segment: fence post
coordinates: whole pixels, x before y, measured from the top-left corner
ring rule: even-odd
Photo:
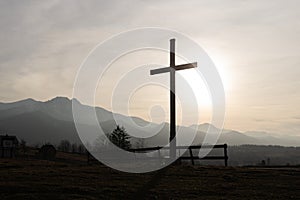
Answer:
[[[192,165],[194,165],[194,160],[192,150],[189,146],[189,150],[191,159]]]
[[[229,166],[228,165],[228,161],[227,148],[227,144],[224,144],[224,155],[225,167]]]

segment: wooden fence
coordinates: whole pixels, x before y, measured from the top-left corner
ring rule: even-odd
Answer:
[[[222,144],[218,145],[205,145],[187,146],[177,146],[176,149],[179,150],[188,150],[189,156],[182,156],[178,159],[183,160],[191,160],[192,165],[195,165],[195,160],[224,160],[224,165],[227,166],[228,166],[228,159],[227,148],[227,144]],[[214,149],[223,148],[223,155],[221,156],[206,156],[201,158],[197,155],[193,155],[193,151],[194,149],[198,149],[200,150],[202,148],[210,148]],[[133,149],[128,150],[135,153],[142,152],[154,151],[157,150],[159,154],[159,158],[160,156],[160,151],[162,148],[165,149],[169,149],[169,147],[162,147],[156,146],[158,147],[152,147]]]

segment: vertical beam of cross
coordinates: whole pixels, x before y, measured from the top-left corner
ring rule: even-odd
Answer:
[[[150,70],[150,75],[160,74],[163,73],[170,72],[170,135],[169,139],[170,145],[170,158],[175,159],[176,159],[176,110],[175,81],[175,71],[180,70],[188,69],[197,67],[197,63],[191,63],[180,65],[175,66],[175,39],[171,39],[170,42],[170,67],[167,67],[158,69]]]
[[[175,97],[176,99],[175,92],[175,48],[175,39],[171,39],[170,42],[170,86],[170,139],[169,137],[170,145],[170,157],[172,158],[176,158],[176,104]]]

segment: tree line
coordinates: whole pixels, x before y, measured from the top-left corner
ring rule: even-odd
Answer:
[[[117,125],[115,129],[110,133],[98,137],[93,145],[93,149],[96,150],[102,149],[108,146],[108,141],[109,141],[120,148],[127,150],[131,148],[132,146],[130,139],[131,139],[130,135],[127,132],[124,127]],[[85,146],[87,146],[89,150],[90,145],[88,144],[84,145],[82,144],[72,143],[67,140],[61,140],[61,141],[57,146],[58,151],[77,153],[83,153],[87,152]],[[140,143],[136,145],[140,145],[141,141]]]

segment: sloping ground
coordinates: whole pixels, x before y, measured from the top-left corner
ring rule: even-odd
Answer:
[[[258,168],[233,168],[209,167],[174,165],[157,172],[142,174],[132,174],[119,172],[99,164],[88,165],[83,162],[79,164],[64,162],[57,162],[34,160],[6,160],[0,159],[0,200],[11,199],[109,199],[218,199],[296,199],[300,197],[300,168],[280,168],[276,169]]]

